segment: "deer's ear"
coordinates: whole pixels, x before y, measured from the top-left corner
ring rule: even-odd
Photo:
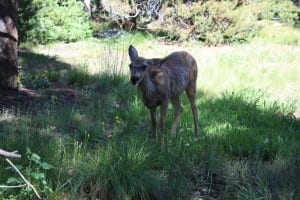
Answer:
[[[134,48],[131,44],[129,47],[129,56],[131,61],[137,59],[138,57],[138,53],[136,49],[135,50],[135,46]]]

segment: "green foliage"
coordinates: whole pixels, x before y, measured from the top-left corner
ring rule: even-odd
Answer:
[[[299,10],[292,1],[284,0],[271,0],[267,1],[262,1],[259,5],[261,10],[258,16],[262,19],[274,20],[279,21],[283,23],[292,25],[299,21]]]
[[[275,21],[283,25],[295,25],[300,22],[299,15],[299,9],[291,0],[245,1],[224,1],[215,0],[211,1],[164,1],[160,12],[163,16],[163,20],[159,20],[152,18],[145,21],[142,17],[137,18],[137,24],[148,29],[158,36],[162,36],[165,40],[188,41],[186,40],[198,41],[206,45],[218,45],[249,41],[259,34],[264,21]],[[80,1],[72,0],[25,0],[20,2],[19,19],[19,33],[21,42],[46,43],[57,41],[71,42],[87,38],[92,36],[93,31],[95,36],[98,32],[115,26],[115,22],[104,18],[102,22],[95,21],[91,21],[87,13],[83,12],[83,5]],[[98,2],[94,2],[93,16],[98,19],[101,7]],[[119,6],[118,3],[114,2],[112,5]],[[150,24],[143,24],[148,22],[150,19]],[[131,7],[136,3],[132,3]]]
[[[19,81],[18,83],[20,87],[24,86],[31,87],[35,89],[46,88],[50,87],[51,83],[49,80],[46,72],[41,72],[35,75],[34,75],[27,73],[20,73],[19,76]]]
[[[153,29],[161,35],[170,40],[176,40],[180,41],[193,40],[199,41],[207,45],[217,45],[241,42],[249,41],[255,36],[259,34],[262,20],[274,20],[284,24],[292,25],[299,21],[299,9],[290,1],[279,1],[275,0],[263,1],[237,1],[222,1],[215,0],[211,1],[193,1],[190,6],[178,0],[173,6],[167,6],[170,4],[166,2],[162,10],[165,21],[161,24],[158,22],[152,22],[149,26],[150,30]]]
[[[259,33],[260,29],[259,22],[258,24],[257,17],[257,6],[251,5],[245,6],[247,5],[244,6],[233,10],[229,12],[227,12],[227,16],[230,20],[229,21],[233,22],[224,30],[223,35],[223,36],[225,43],[235,43],[240,42],[249,41],[255,36]]]
[[[238,23],[228,16],[228,13],[232,12],[233,5],[229,2],[221,2],[214,1],[212,2],[208,2],[202,5],[203,4],[198,3],[198,5],[194,8],[191,11],[194,18],[194,23],[196,26],[195,33],[195,37],[207,44],[214,45],[222,44],[227,43],[231,40],[234,40],[235,34],[235,26]]]
[[[79,1],[71,0],[64,1],[52,0],[27,0],[23,1],[20,1],[19,20],[20,20],[19,27],[20,33],[19,33],[21,41],[25,41],[35,43],[48,43],[56,41],[62,41],[69,42],[76,41],[81,39],[86,38],[91,36],[91,28],[89,23],[89,19],[88,14],[83,11],[83,5]]]
[[[17,167],[29,182],[39,191],[38,193],[44,197],[47,197],[49,193],[53,192],[47,181],[46,172],[54,168],[55,167],[46,162],[42,161],[40,156],[36,153],[32,153],[28,147],[26,150],[26,156],[28,163],[26,166],[18,165]],[[35,194],[32,188],[27,186],[20,189],[9,189],[7,188],[0,192],[3,196],[7,196],[9,198],[3,198],[11,200],[16,199],[35,199]],[[7,185],[13,185],[13,186],[25,184],[24,180],[20,177],[13,176],[8,178],[6,182]],[[7,167],[6,170],[12,171],[16,170],[11,167]],[[18,192],[14,191],[18,190]]]

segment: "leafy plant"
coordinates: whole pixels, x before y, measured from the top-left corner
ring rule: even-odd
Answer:
[[[51,83],[48,78],[48,77],[47,73],[43,72],[41,72],[35,75],[28,73],[20,73],[19,78],[19,86],[27,86],[32,87],[36,89],[41,88],[46,88],[50,87]]]
[[[278,21],[283,23],[292,25],[296,23],[299,19],[299,10],[292,1],[280,0],[268,0],[270,1],[261,2],[260,5],[262,9],[260,15],[261,19],[266,19]]]
[[[81,2],[73,0],[60,1],[58,0],[26,0],[20,2],[20,9],[19,13],[20,25],[20,36],[21,41],[25,41],[33,43],[48,43],[56,41],[61,41],[70,42],[79,40],[85,38],[90,37],[92,33],[91,28],[89,22],[88,14],[83,11],[83,5]]]
[[[50,164],[46,162],[41,160],[41,158],[38,154],[34,153],[28,148],[26,150],[26,155],[27,161],[29,161],[28,165],[26,166],[19,165],[17,166],[19,170],[23,171],[24,175],[29,181],[29,182],[37,188],[40,194],[44,195],[42,196],[47,196],[48,194],[53,192],[47,181],[46,174],[47,171],[52,169],[55,167]],[[7,188],[4,189],[3,194],[9,197],[8,199],[34,199],[35,195],[31,187],[21,187],[20,192],[16,193],[11,189]],[[24,180],[20,177],[9,177],[6,182],[7,185],[22,185],[24,184]],[[15,170],[11,167],[7,167],[6,170]]]

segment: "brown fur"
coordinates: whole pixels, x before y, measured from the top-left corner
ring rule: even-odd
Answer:
[[[195,104],[196,92],[197,66],[195,59],[188,53],[184,51],[174,52],[162,59],[146,59],[138,56],[137,50],[133,46],[129,46],[129,55],[131,62],[130,66],[131,76],[131,81],[133,85],[138,85],[140,91],[141,91],[144,104],[150,111],[151,121],[154,129],[156,130],[156,110],[159,105],[160,107],[160,132],[165,133],[165,120],[169,102],[171,102],[174,108],[174,118],[171,129],[171,137],[175,134],[178,121],[183,109],[182,108],[179,97],[181,93],[185,90],[191,105],[194,121],[194,132],[196,136],[198,133],[198,120],[197,109]]]

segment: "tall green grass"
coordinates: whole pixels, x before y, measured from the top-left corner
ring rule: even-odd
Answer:
[[[51,82],[47,88],[37,84],[35,88],[41,95],[27,101],[26,106],[14,107],[0,107],[0,147],[7,150],[17,150],[25,156],[27,146],[44,160],[56,167],[47,171],[46,179],[53,192],[42,193],[44,199],[187,199],[191,198],[240,199],[299,199],[299,144],[300,120],[293,115],[299,108],[299,80],[297,76],[299,61],[297,46],[282,44],[253,44],[238,46],[214,48],[200,47],[189,44],[182,46],[166,46],[142,39],[136,39],[129,35],[111,42],[87,41],[38,47],[32,51],[20,53],[20,62],[26,67],[22,73],[24,77],[41,77]],[[175,138],[167,137],[164,149],[150,134],[151,130],[148,112],[138,96],[135,88],[129,84],[127,46],[131,42],[136,45],[144,57],[160,57],[176,49],[187,49],[196,57],[199,67],[197,106],[199,110],[200,129],[203,135],[202,139],[194,138],[192,118],[187,98],[182,96],[184,111],[181,117]],[[16,175],[5,169],[8,165],[0,158],[0,184],[5,184],[7,179]],[[0,199],[17,198],[21,190],[15,189],[5,191],[0,188]],[[28,158],[24,157],[13,162],[29,167]],[[166,128],[171,126],[173,109],[169,108]],[[24,81],[23,86],[34,87],[30,82]],[[65,48],[69,51],[60,54],[56,53]]]
[[[85,158],[82,159],[75,173],[73,183],[75,192],[82,191],[82,197],[88,197],[92,199],[100,198],[101,199],[141,199],[160,198],[162,191],[162,181],[159,176],[155,173],[154,169],[157,164],[157,159],[154,145],[149,144],[144,138],[133,136],[135,137],[124,138],[120,141],[115,140],[102,148],[98,148],[90,154],[87,154]]]

